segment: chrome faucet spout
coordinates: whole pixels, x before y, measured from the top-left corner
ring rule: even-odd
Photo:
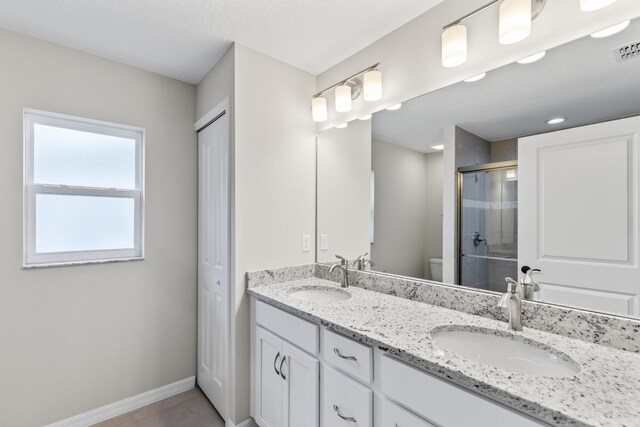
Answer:
[[[348,271],[349,261],[346,259],[338,255],[335,256],[341,261],[335,264],[331,265],[329,272],[331,275],[336,268],[341,272],[341,287],[345,288],[349,287],[348,275]]]

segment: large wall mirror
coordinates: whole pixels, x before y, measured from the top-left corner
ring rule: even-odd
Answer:
[[[317,234],[317,262],[335,262],[335,254],[354,260],[365,254],[369,261],[351,267],[468,287],[488,292],[505,292],[505,277],[518,279],[524,266],[541,270],[533,277],[541,286],[532,299],[627,316],[640,316],[640,51],[640,19],[635,19],[625,30],[605,38],[585,37],[527,59],[407,101],[398,110],[377,112],[369,121],[355,120],[342,129],[333,128],[318,134]]]

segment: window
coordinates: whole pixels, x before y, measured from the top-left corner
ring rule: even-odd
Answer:
[[[144,129],[25,109],[24,116],[25,157],[24,210],[24,266],[28,267],[139,259],[143,258],[143,151]]]

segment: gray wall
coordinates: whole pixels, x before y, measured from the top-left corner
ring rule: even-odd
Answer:
[[[0,79],[3,83],[0,101],[0,147],[0,194],[3,200],[0,227],[0,425],[9,427],[38,426],[56,421],[195,375],[196,361],[196,138],[193,128],[195,114],[195,90],[193,86],[86,54],[9,32],[0,30],[0,50],[3,56]],[[22,107],[28,107],[106,121],[143,127],[146,131],[146,257],[145,261],[26,270],[22,270]]]
[[[442,153],[426,154],[374,139],[372,143],[372,169],[376,174],[375,191],[375,243],[371,245],[371,258],[375,263],[374,270],[414,277],[424,278],[429,257],[442,257]]]

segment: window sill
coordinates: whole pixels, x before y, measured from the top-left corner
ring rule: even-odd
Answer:
[[[43,268],[62,267],[72,266],[87,265],[104,264],[124,262],[137,261],[142,261],[145,259],[143,255],[140,257],[118,258],[114,259],[92,260],[73,261],[61,262],[55,262],[32,264],[24,264],[22,268],[26,270]]]

